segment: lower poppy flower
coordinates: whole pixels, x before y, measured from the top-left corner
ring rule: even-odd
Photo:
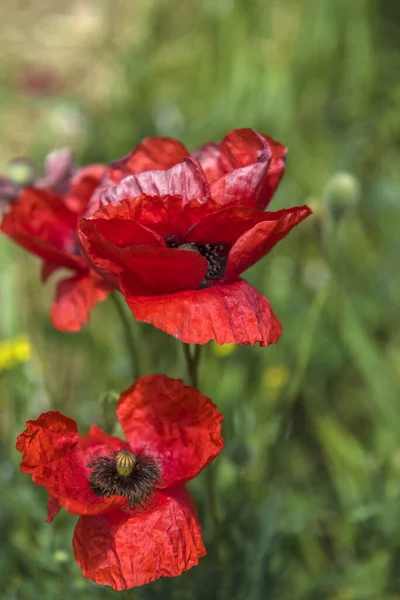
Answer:
[[[120,396],[116,412],[127,440],[108,435],[96,426],[92,426],[88,435],[79,436],[76,422],[57,412],[45,412],[36,420],[27,422],[27,429],[17,438],[17,448],[22,454],[21,471],[30,474],[34,482],[45,487],[49,494],[48,521],[52,520],[62,507],[80,516],[74,532],[73,543],[75,557],[84,575],[96,582],[120,590],[142,585],[161,577],[176,576],[196,565],[205,552],[194,502],[184,484],[193,478],[215,458],[222,449],[221,426],[222,417],[211,400],[179,380],[174,380],[162,375],[151,375],[141,378]]]

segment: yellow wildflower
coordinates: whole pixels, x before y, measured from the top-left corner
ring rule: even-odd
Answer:
[[[272,389],[278,389],[282,387],[287,381],[289,377],[289,370],[285,365],[280,366],[276,366],[272,366],[267,368],[262,375],[262,382],[265,387]]]
[[[32,346],[27,336],[23,335],[20,335],[13,339],[0,341],[0,371],[13,367],[19,364],[24,363],[30,360],[32,356]]]
[[[211,348],[214,355],[220,358],[223,358],[229,356],[234,352],[236,348],[236,344],[226,344],[220,345],[213,341],[211,343]]]

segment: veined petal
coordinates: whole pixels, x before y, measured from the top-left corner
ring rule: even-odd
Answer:
[[[149,170],[165,170],[170,168],[182,161],[185,156],[189,156],[189,152],[183,144],[174,138],[164,137],[146,137],[126,157],[119,162],[123,164],[125,174],[143,172]]]
[[[196,290],[158,296],[132,296],[121,281],[123,294],[136,320],[147,322],[186,343],[204,344],[214,339],[218,344],[234,343],[239,344],[258,344],[264,347],[277,342],[281,334],[281,325],[272,310],[268,301],[248,283],[242,279],[223,286],[219,284],[212,287]]]
[[[21,471],[25,473],[34,474],[37,470],[41,471],[44,466],[51,462],[56,461],[62,458],[66,451],[75,446],[79,440],[77,425],[75,421],[63,415],[57,411],[49,411],[40,415],[37,420],[28,420],[26,423],[26,429],[17,438],[16,447],[18,451],[22,453],[22,461],[20,467]]]
[[[192,154],[200,162],[210,185],[211,197],[221,204],[235,203],[242,204],[252,204],[261,209],[265,208],[271,199],[283,175],[285,167],[286,147],[273,139],[248,128],[230,131],[220,143],[207,144]]]
[[[81,516],[74,531],[73,544],[76,560],[84,576],[99,584],[111,586],[114,590],[124,590],[151,582],[159,578],[176,576],[197,565],[201,556],[206,555],[193,502],[188,491],[183,488],[175,488],[167,492],[157,491],[151,502],[144,508],[127,512],[115,511],[95,517],[91,516]]]
[[[61,197],[51,191],[32,188],[25,188],[21,192],[17,200],[8,207],[1,224],[1,230],[18,244],[44,260],[58,266],[63,266],[74,270],[81,271],[87,268],[82,258],[73,254],[75,244],[74,233],[77,223],[76,217],[63,203]]]
[[[99,302],[105,300],[112,288],[108,283],[93,271],[88,271],[85,273],[59,281],[56,288],[56,294],[51,311],[51,317],[54,327],[62,331],[80,331],[83,325],[88,321],[90,310]]]
[[[210,196],[208,183],[198,162],[189,157],[185,157],[183,161],[166,170],[152,170],[139,173],[125,177],[120,183],[113,187],[105,189],[100,195],[100,204],[101,206],[111,203],[115,204],[124,199],[131,198],[136,198],[144,194],[150,196],[162,196],[166,195],[179,196],[182,198],[182,205],[194,200],[209,198]]]
[[[221,435],[221,424],[223,417],[210,399],[191,387],[185,386],[182,380],[177,380],[161,375],[149,375],[140,379],[121,394],[117,409],[118,418],[128,440],[135,450],[145,449],[146,453],[157,459],[162,472],[162,487],[168,487],[184,483],[193,478],[219,454],[224,444]]]
[[[306,206],[302,206],[274,212],[261,213],[262,221],[256,224],[245,232],[237,240],[229,252],[227,268],[223,281],[227,282],[236,280],[238,276],[257,262],[264,256],[283,238],[288,234],[291,229],[311,214],[311,210]]]

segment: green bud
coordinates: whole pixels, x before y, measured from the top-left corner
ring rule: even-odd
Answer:
[[[33,180],[34,174],[35,169],[33,163],[28,159],[22,158],[18,158],[13,160],[9,163],[7,171],[10,178],[15,184],[20,185],[27,185]]]
[[[55,551],[54,550],[53,557],[54,562],[62,564],[63,563],[65,563],[69,561],[69,556],[67,552],[63,550],[60,549]]]
[[[244,440],[240,439],[236,439],[228,444],[227,451],[227,457],[236,467],[240,469],[248,467],[252,461],[253,455],[252,449],[248,442]]]
[[[341,172],[334,175],[328,182],[324,191],[323,198],[332,216],[336,220],[342,218],[346,211],[353,209],[358,204],[361,195],[361,191],[359,183],[355,177],[351,173]]]

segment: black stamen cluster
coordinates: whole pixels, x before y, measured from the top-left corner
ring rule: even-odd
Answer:
[[[120,475],[117,470],[115,458],[115,454],[110,457],[98,457],[88,464],[88,468],[92,470],[88,479],[92,490],[97,496],[109,497],[115,495],[126,497],[130,506],[143,505],[154,491],[155,485],[161,481],[161,472],[154,459],[141,453],[136,454],[136,463],[131,474],[127,476]]]
[[[209,244],[199,245],[192,243],[183,244],[182,246],[177,245],[173,237],[171,237],[166,239],[167,246],[171,248],[181,248],[187,250],[191,250],[199,252],[208,261],[208,267],[204,278],[200,286],[200,288],[208,287],[210,281],[217,280],[223,277],[225,273],[227,264],[227,253],[224,245],[216,244]]]
[[[206,244],[197,246],[198,250],[202,256],[206,258],[208,262],[208,266],[207,271],[204,278],[206,282],[211,280],[215,280],[219,279],[223,277],[225,273],[227,262],[227,258],[223,256],[224,246],[215,244]]]

